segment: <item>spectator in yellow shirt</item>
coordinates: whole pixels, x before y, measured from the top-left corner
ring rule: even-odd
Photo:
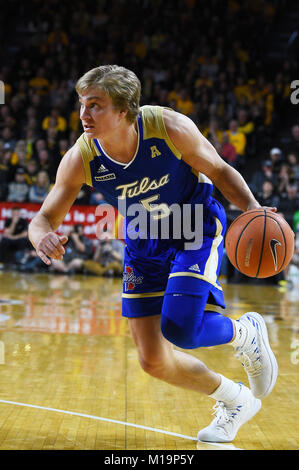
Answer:
[[[53,108],[51,111],[50,115],[45,117],[42,122],[42,129],[46,131],[50,128],[54,127],[57,132],[65,132],[67,128],[67,123],[66,119],[62,116],[61,116],[59,111],[57,108]],[[53,125],[53,124],[55,120],[55,125]]]
[[[179,99],[177,101],[177,110],[183,114],[184,114],[188,116],[192,115],[194,111],[194,104],[190,98],[190,97],[186,89],[182,89]]]
[[[235,120],[231,120],[229,124],[229,128],[227,132],[229,136],[229,142],[235,147],[236,151],[239,156],[243,156],[245,155],[246,143],[246,137],[244,133],[239,131],[238,128],[238,122]]]
[[[76,105],[75,109],[71,112],[69,119],[69,127],[71,131],[79,132],[78,131],[81,124],[81,123],[79,115],[79,106]]]
[[[29,86],[34,89],[35,93],[39,95],[44,95],[49,93],[50,88],[50,84],[49,80],[45,77],[45,69],[42,67],[40,67],[35,77],[32,78],[29,82]]]
[[[168,97],[168,101],[171,102],[175,102],[175,108],[177,105],[177,103],[180,97],[181,85],[182,84],[178,81],[176,82],[175,83],[173,89],[169,92]]]
[[[30,160],[30,155],[27,151],[26,144],[24,140],[19,140],[16,145],[11,157],[11,162],[10,160],[11,165],[15,166],[17,165],[21,166],[25,164],[26,160]]]
[[[245,98],[247,102],[248,98],[249,90],[248,84],[247,84],[242,76],[238,76],[240,77],[237,77],[237,82],[235,87],[234,88],[234,94],[236,98],[239,103],[242,101],[242,98]]]
[[[213,86],[213,81],[209,78],[205,72],[201,72],[201,74],[200,78],[197,79],[195,83],[195,88],[207,87],[210,88]]]
[[[246,110],[244,109],[240,109],[237,114],[238,126],[238,131],[243,133],[247,136],[251,134],[254,130],[254,124],[252,120],[248,119],[248,114]]]

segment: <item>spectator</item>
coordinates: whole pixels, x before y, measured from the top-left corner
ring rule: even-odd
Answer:
[[[179,97],[176,103],[177,110],[183,114],[190,116],[193,114],[194,110],[194,104],[189,95],[188,90],[184,88],[184,89],[181,90]]]
[[[56,156],[59,150],[58,149],[59,132],[53,127],[50,127],[46,132],[46,144],[48,152],[52,153],[50,154]]]
[[[298,156],[299,152],[299,124],[295,124],[291,129],[291,137],[286,147],[286,153],[296,153]]]
[[[24,141],[25,141],[26,151],[26,155],[28,155],[29,160],[33,155],[33,146],[36,139],[36,134],[35,134],[33,129],[28,129],[25,134]]]
[[[55,177],[55,171],[53,162],[50,159],[49,150],[46,149],[44,150],[39,151],[38,156],[38,162],[39,170],[41,171],[45,171],[48,175],[51,182],[53,182]]]
[[[248,113],[246,109],[240,108],[237,113],[238,131],[241,132],[246,135],[247,139],[249,135],[251,135],[254,131],[254,125],[253,121],[249,118]]]
[[[278,194],[281,196],[286,194],[287,188],[289,186],[290,182],[290,169],[288,164],[286,163],[282,163],[280,167],[280,169],[277,178]]]
[[[25,250],[16,252],[16,258],[18,265],[18,270],[22,272],[33,272],[48,271],[48,266],[45,265],[39,257],[34,249],[27,249]]]
[[[50,84],[49,80],[45,77],[46,72],[44,67],[40,67],[34,77],[30,79],[29,84],[29,86],[33,89],[35,94],[39,95],[43,95],[48,94],[50,88]]]
[[[0,199],[1,201],[6,199],[7,195],[8,187],[8,182],[11,178],[11,174],[12,172],[10,163],[11,157],[11,152],[7,151],[4,151],[4,150],[0,148]]]
[[[82,272],[84,265],[84,261],[91,258],[93,249],[91,240],[84,236],[84,229],[83,225],[78,224],[71,228],[69,235],[68,234],[69,239],[65,247],[66,252],[62,260],[56,260],[52,259],[52,265],[51,269],[57,272],[64,273]]]
[[[47,150],[47,146],[46,141],[45,139],[37,139],[34,145],[34,149],[33,158],[35,158],[37,161],[39,153],[43,150]]]
[[[271,160],[265,160],[262,165],[262,168],[254,173],[253,177],[250,183],[249,182],[249,186],[253,193],[256,195],[260,192],[264,182],[267,181],[272,181],[273,184],[277,183],[276,182],[275,176],[273,172],[272,164]]]
[[[11,111],[9,106],[7,105],[2,105],[0,108],[0,129],[2,129],[5,127],[10,127],[9,124],[11,115]]]
[[[50,101],[51,107],[63,109],[67,108],[68,106],[69,99],[70,95],[70,91],[65,80],[56,80],[56,83],[52,85],[50,95]]]
[[[222,143],[222,136],[223,132],[219,129],[218,119],[211,119],[209,125],[210,126],[203,131],[203,135],[215,146]]]
[[[222,136],[222,144],[219,144],[218,147],[216,146],[217,150],[218,150],[220,155],[229,165],[234,166],[236,165],[237,158],[237,154],[236,149],[230,142],[228,133],[224,132]]]
[[[45,171],[41,171],[37,173],[36,182],[30,187],[29,194],[29,202],[42,204],[42,203],[45,199],[49,191],[50,183],[48,173]]]
[[[8,185],[8,196],[7,200],[9,201],[16,202],[26,202],[28,197],[29,190],[29,186],[26,181],[25,171],[24,168],[18,167],[15,173],[15,180]]]
[[[274,207],[278,207],[279,202],[279,198],[274,192],[274,187],[272,181],[267,180],[263,182],[262,189],[262,190],[258,195],[258,200],[262,207],[263,206]]]
[[[246,137],[246,152],[248,152],[252,154],[254,151],[254,122],[249,115],[248,111],[244,108],[240,108],[237,112],[238,131],[243,133]]]
[[[294,225],[293,224],[293,218],[296,211],[298,210],[299,206],[299,201],[298,186],[295,184],[288,184],[286,188],[286,193],[281,196],[278,206],[278,211],[283,213],[290,226]]]
[[[243,75],[239,75],[236,79],[236,82],[234,87],[233,90],[235,97],[238,103],[241,103],[245,97],[246,101],[247,101],[249,93],[249,89],[248,82],[247,84]]]
[[[290,170],[290,177],[292,181],[297,182],[299,183],[299,168],[298,157],[296,153],[292,152],[288,154],[286,158],[286,162],[288,163]]]
[[[50,128],[54,128],[56,132],[64,133],[66,131],[67,127],[67,123],[66,119],[62,116],[58,108],[53,108],[48,116],[45,117],[42,122],[42,128],[45,132],[46,131]]]
[[[30,247],[30,243],[27,236],[28,234],[27,230],[28,226],[27,220],[21,217],[20,216],[20,207],[13,207],[11,213],[11,218],[6,219],[4,227],[4,231],[0,243],[0,262],[5,263],[15,261],[15,253],[18,251],[22,251]]]
[[[169,103],[173,102],[175,108],[177,107],[177,103],[180,98],[180,95],[182,86],[180,81],[176,81],[174,84],[173,88],[170,91],[168,95],[168,99]]]
[[[24,169],[28,160],[26,157],[26,152],[22,150],[18,150],[17,158],[14,157],[16,157],[16,153],[14,152],[12,153],[10,163],[13,169],[15,170],[20,167]]]
[[[9,150],[13,151],[16,145],[16,141],[13,135],[13,130],[12,132],[11,128],[6,126],[2,131],[2,141],[4,150]]]
[[[250,106],[250,110],[254,127],[254,131],[252,136],[253,144],[253,150],[255,153],[257,149],[262,148],[264,151],[265,131],[265,111],[263,103],[259,102],[260,103],[254,103]]]
[[[231,120],[229,124],[229,128],[227,132],[228,134],[230,143],[235,147],[237,155],[238,160],[242,160],[245,155],[246,147],[246,137],[244,133],[239,131],[238,130],[238,123],[235,119]]]
[[[37,176],[38,172],[38,164],[36,160],[32,158],[26,162],[26,175],[25,173],[26,181],[30,187],[31,186],[36,183]]]
[[[65,154],[69,148],[69,143],[67,139],[60,139],[58,143],[59,151],[59,157],[57,158],[61,159]]]
[[[279,148],[275,147],[271,149],[270,152],[269,156],[272,163],[272,164],[273,171],[276,175],[279,171],[282,160],[282,152]]]
[[[17,165],[21,166],[25,164],[26,158],[27,160],[31,157],[30,156],[27,152],[26,144],[24,140],[19,140],[17,142],[11,157],[11,164],[13,165]]]
[[[108,232],[104,232],[101,240],[99,240],[98,246],[97,246],[92,260],[88,260],[84,262],[84,266],[86,271],[100,276],[121,276],[123,272],[124,252],[124,245],[122,241],[113,239],[111,234]]]
[[[75,108],[71,113],[69,119],[69,126],[70,130],[77,132],[78,132],[81,126],[81,123],[79,115],[79,107],[77,104]]]
[[[38,121],[40,123],[45,115],[46,112],[48,108],[46,104],[46,102],[45,97],[39,94],[33,93],[35,94],[30,94],[29,99],[30,100],[28,110],[31,106],[34,110],[34,114],[32,111],[33,116],[31,117],[35,117]]]

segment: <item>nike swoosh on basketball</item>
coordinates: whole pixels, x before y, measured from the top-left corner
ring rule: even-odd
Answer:
[[[277,269],[277,254],[276,247],[277,245],[281,246],[281,242],[275,239],[271,239],[270,242],[269,241],[271,251],[273,258],[275,268],[275,272]]]

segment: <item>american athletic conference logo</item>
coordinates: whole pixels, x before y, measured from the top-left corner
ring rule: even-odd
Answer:
[[[123,277],[124,289],[126,291],[130,291],[134,289],[136,285],[137,284],[141,284],[143,280],[143,276],[136,276],[134,273],[133,268],[129,266],[125,266]]]

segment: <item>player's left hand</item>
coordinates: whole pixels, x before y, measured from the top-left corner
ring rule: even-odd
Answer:
[[[256,201],[251,203],[250,203],[247,208],[247,211],[255,209],[263,209],[274,212],[277,212],[277,207],[263,206],[262,206],[258,203]]]
[[[261,208],[269,211],[276,212],[277,212],[277,208],[275,207],[261,206]]]

